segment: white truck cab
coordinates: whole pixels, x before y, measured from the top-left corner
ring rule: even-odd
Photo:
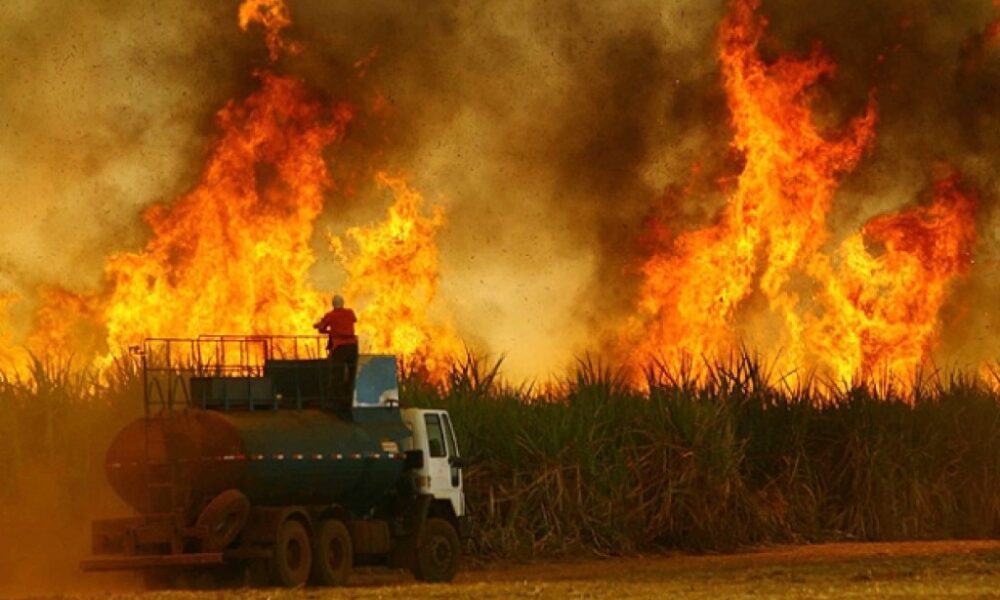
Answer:
[[[466,511],[462,470],[464,463],[461,457],[453,427],[447,411],[423,409],[405,409],[401,411],[403,420],[412,433],[409,444],[405,449],[410,453],[418,450],[423,458],[416,460],[411,470],[415,488],[418,492],[432,497],[439,511],[450,509],[453,517],[460,525],[465,521]]]

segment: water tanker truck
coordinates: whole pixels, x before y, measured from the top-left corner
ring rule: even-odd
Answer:
[[[151,581],[165,583],[193,573],[246,573],[256,583],[286,586],[343,584],[356,564],[409,568],[420,581],[449,581],[455,576],[468,527],[462,481],[462,461],[448,412],[399,407],[396,357],[381,355],[360,355],[353,387],[343,385],[352,378],[332,376],[345,367],[325,357],[322,338],[284,336],[205,336],[194,339],[148,339],[136,352],[141,355],[145,414],[119,431],[106,453],[106,476],[113,490],[135,511],[131,516],[92,522],[92,557],[82,562],[84,571],[139,570]]]

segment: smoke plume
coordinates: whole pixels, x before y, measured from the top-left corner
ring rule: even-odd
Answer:
[[[725,199],[718,182],[739,172],[740,160],[729,150],[732,134],[717,60],[719,27],[727,2],[456,2],[418,3],[291,0],[288,36],[303,49],[278,58],[277,69],[307,82],[330,100],[349,99],[362,111],[339,146],[325,212],[314,242],[319,262],[311,274],[318,289],[336,289],[345,276],[324,244],[326,235],[377,219],[391,200],[372,181],[377,169],[404,175],[430,200],[445,205],[449,223],[439,236],[442,269],[437,308],[472,346],[508,356],[509,375],[544,377],[596,343],[595,338],[632,312],[651,214],[670,236],[710,223]],[[65,6],[33,0],[15,0],[0,7],[5,36],[0,41],[0,131],[0,287],[22,298],[11,307],[15,334],[26,333],[39,286],[56,285],[87,293],[100,288],[105,255],[140,248],[149,235],[138,214],[152,203],[169,202],[194,186],[214,136],[213,115],[228,99],[244,97],[258,85],[252,72],[270,61],[263,35],[245,35],[236,25],[236,4],[174,0],[149,6],[115,0]],[[990,301],[1000,290],[996,251],[996,146],[1000,125],[1000,48],[990,33],[998,11],[989,0],[817,3],[770,0],[759,9],[771,22],[764,58],[783,52],[805,54],[818,41],[838,66],[836,77],[818,84],[815,115],[832,131],[861,109],[874,89],[879,114],[874,147],[835,194],[830,222],[836,242],[876,215],[920,202],[920,191],[931,188],[936,164],[950,164],[978,191],[976,265],[941,313],[947,325],[938,358],[968,365],[1000,350],[989,335],[1000,323]]]

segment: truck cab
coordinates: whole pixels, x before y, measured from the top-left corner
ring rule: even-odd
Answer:
[[[409,474],[418,493],[433,497],[432,513],[451,520],[463,537],[467,529],[466,511],[462,469],[464,465],[448,411],[410,408],[402,410],[403,421],[412,434],[407,443],[405,449],[411,458]]]

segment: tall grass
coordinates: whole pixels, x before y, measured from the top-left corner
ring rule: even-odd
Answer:
[[[102,458],[108,442],[117,430],[141,411],[141,385],[135,364],[126,360],[119,361],[100,380],[91,371],[75,368],[69,359],[42,358],[31,356],[28,371],[18,375],[0,374],[0,508],[17,500],[31,499],[31,486],[40,471],[59,477],[69,495],[76,488],[83,489],[95,479],[103,477]]]
[[[547,389],[511,388],[497,378],[498,364],[487,365],[472,358],[454,366],[447,386],[432,386],[420,381],[404,381],[403,403],[451,410],[463,449],[472,461],[465,478],[469,503],[478,521],[473,547],[480,553],[519,556],[583,551],[611,554],[667,548],[701,551],[724,550],[761,543],[1000,536],[1000,406],[997,395],[978,379],[959,377],[924,381],[905,396],[885,387],[857,386],[841,391],[812,385],[775,388],[757,360],[745,355],[727,364],[713,365],[707,378],[699,380],[658,368],[648,370],[649,382],[641,390],[628,386],[620,373],[589,360],[581,361],[571,378]]]
[[[759,361],[744,355],[726,364],[713,365],[707,377],[698,379],[652,365],[646,386],[634,387],[618,371],[589,358],[581,360],[572,374],[554,384],[512,386],[500,378],[500,364],[469,358],[453,365],[447,382],[432,385],[415,373],[403,378],[401,393],[403,405],[446,408],[451,412],[462,447],[472,464],[464,472],[469,506],[477,522],[471,548],[482,555],[525,556],[558,553],[616,554],[671,548],[701,551],[723,551],[757,543],[1000,536],[1000,402],[990,387],[974,377],[929,378],[905,396],[888,387],[857,386],[820,395],[815,385],[777,386]],[[0,378],[0,509],[31,497],[31,474],[39,468],[55,475],[71,495],[74,485],[86,490],[103,479],[102,458],[107,444],[118,428],[141,412],[141,384],[133,362],[123,361],[101,381],[62,362],[35,359],[30,373],[19,379]]]

